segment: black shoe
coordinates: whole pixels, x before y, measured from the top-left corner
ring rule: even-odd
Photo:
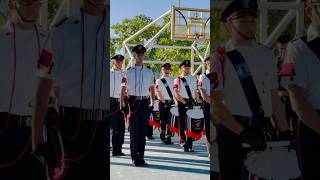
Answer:
[[[148,166],[148,164],[143,160],[135,160],[134,162],[133,160],[133,165],[136,167],[141,167]]]
[[[173,144],[171,141],[165,140],[163,143],[167,145]]]
[[[192,149],[188,149],[188,152],[196,152]]]
[[[119,156],[127,156],[122,152],[120,152],[116,154]]]
[[[167,137],[169,138],[166,138],[165,143],[166,144],[174,144],[171,142],[171,138]]]
[[[148,163],[144,162],[146,161],[144,160],[141,161],[141,166],[148,166]]]
[[[126,155],[122,152],[114,152],[113,151],[112,156],[124,156]]]

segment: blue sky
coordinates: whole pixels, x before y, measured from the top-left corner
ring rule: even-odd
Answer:
[[[158,17],[170,9],[172,5],[178,6],[178,0],[110,0],[110,9],[111,7],[110,14],[110,20],[111,18],[110,25],[112,25],[117,23],[121,23],[122,19],[127,18],[131,18],[136,15],[143,14],[144,14],[154,19]],[[208,9],[210,8],[210,1],[208,0],[180,0],[180,6],[183,7],[193,8]],[[111,36],[113,36],[113,32],[111,32]]]

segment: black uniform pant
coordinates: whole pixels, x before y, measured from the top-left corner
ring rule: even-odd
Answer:
[[[125,128],[125,123],[124,116],[123,112],[120,111],[120,104],[118,100],[119,99],[111,98],[110,99],[110,123],[112,131],[112,141],[113,153],[120,153],[122,149],[122,146],[124,142]]]
[[[138,161],[143,160],[144,156],[146,140],[145,139],[147,132],[149,113],[149,104],[148,99],[138,100],[131,96],[130,98],[129,96],[129,103],[131,114],[129,120],[130,143],[130,145],[131,159],[134,161]]]
[[[302,179],[305,180],[311,180],[320,179],[319,167],[320,157],[320,134],[317,133],[313,130],[308,127],[300,121],[299,124],[297,142],[297,149],[299,160],[300,168],[302,175]]]
[[[30,142],[31,134],[31,127],[24,126],[18,124],[18,116],[11,116],[8,126],[5,130],[4,128],[7,121],[7,113],[0,113],[0,180],[20,180],[24,179],[41,180],[45,180],[46,178],[45,169],[40,162],[35,156],[31,154],[31,140]]]
[[[179,121],[179,128],[180,140],[180,144],[182,144],[185,150],[186,149],[192,149],[193,142],[193,138],[187,138],[185,132],[186,128],[187,114],[186,115],[187,110],[185,104],[184,104],[180,102],[178,103]]]
[[[217,139],[219,156],[220,170],[220,179],[223,180],[241,180],[243,168],[243,162],[246,154],[245,154],[244,150],[241,145],[242,141],[239,135],[236,134],[231,131],[222,125],[219,125],[218,128]]]
[[[165,107],[165,104],[161,102],[159,104],[160,117],[161,123],[161,137],[162,135],[164,139],[165,138],[167,134],[168,135],[170,136],[171,134],[168,129],[167,127],[168,127],[169,122],[170,108],[172,107]]]
[[[148,123],[147,128],[147,137],[152,137],[153,135],[153,126]],[[149,121],[149,116],[148,119]]]
[[[64,180],[87,179],[104,180],[108,179],[110,175],[109,164],[110,159],[109,154],[109,129],[108,124],[106,118],[102,121],[92,120],[88,120],[87,121],[85,117],[82,121],[79,120],[80,114],[79,108],[65,108],[62,112],[62,107],[60,110],[60,120],[62,131],[61,133],[66,155],[68,160],[67,161],[66,175]]]
[[[210,104],[205,101],[203,103],[203,109],[205,124],[206,137],[209,143],[210,141]]]

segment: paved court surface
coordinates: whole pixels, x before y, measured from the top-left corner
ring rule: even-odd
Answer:
[[[159,131],[154,129],[154,140],[147,140],[145,156],[145,160],[150,165],[146,167],[136,167],[132,166],[130,157],[129,146],[129,136],[126,132],[124,148],[123,151],[127,156],[121,157],[111,157],[111,180],[186,180],[210,180],[209,169],[209,161],[208,154],[206,150],[205,140],[204,136],[200,141],[194,143],[195,152],[183,152],[180,147],[176,135],[173,139],[173,145],[167,145],[161,144],[159,137]]]

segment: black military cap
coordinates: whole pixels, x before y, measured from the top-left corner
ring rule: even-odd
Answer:
[[[142,45],[140,44],[135,46],[134,46],[132,50],[132,52],[146,52],[146,48]]]
[[[183,66],[191,66],[191,64],[189,60],[185,60],[179,65],[179,69],[180,68]]]
[[[209,61],[210,61],[210,56],[206,58],[204,62]]]
[[[224,10],[221,15],[220,20],[223,22],[227,22],[227,19],[232,16],[240,15],[245,14],[249,14],[255,17],[257,17],[258,8],[258,4],[257,0],[233,0]]]
[[[124,59],[124,56],[120,54],[118,54],[116,55],[111,58],[112,60],[121,61]]]
[[[170,68],[171,66],[171,64],[170,63],[166,63],[162,65],[161,68],[163,67],[167,67]]]

